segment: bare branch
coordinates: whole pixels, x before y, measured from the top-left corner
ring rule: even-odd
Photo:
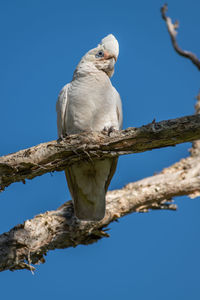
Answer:
[[[176,38],[177,32],[178,34],[177,29],[179,26],[179,24],[177,20],[173,25],[171,18],[166,16],[166,11],[167,13],[168,7],[166,3],[162,8],[161,6],[161,14],[163,19],[165,20],[167,27],[169,33],[171,38],[172,44],[175,50],[178,54],[187,58],[191,60],[194,65],[200,70],[200,61],[194,53],[187,51],[181,49],[177,43]]]
[[[71,135],[61,142],[53,141],[35,146],[15,153],[0,157],[0,191],[12,183],[21,181],[25,184],[25,179],[31,179],[49,172],[64,170],[68,166],[73,163],[83,160],[88,160],[88,153],[91,160],[109,157],[113,157],[126,154],[142,152],[153,149],[162,147],[173,146],[180,143],[193,141],[200,138],[200,115],[193,115],[156,123],[154,122],[139,128],[129,128],[125,130],[113,133],[112,137],[108,137],[105,133],[96,132],[90,133],[85,133],[77,135]]]
[[[172,197],[176,196],[185,195],[198,196],[200,192],[200,156],[194,156],[182,160],[174,165],[162,171],[161,173],[134,183],[130,183],[122,189],[108,192],[107,194],[106,215],[104,219],[99,222],[88,222],[78,221],[73,214],[73,207],[71,202],[67,202],[55,211],[51,211],[38,215],[31,220],[27,220],[22,224],[15,227],[8,232],[0,235],[0,271],[7,270],[26,269],[33,270],[34,268],[31,264],[45,263],[44,255],[50,250],[57,248],[62,248],[75,247],[81,244],[87,245],[95,242],[102,238],[109,236],[105,229],[111,222],[127,214],[134,212],[145,212],[151,209],[176,209],[176,207],[171,201]]]
[[[200,195],[200,153],[194,144],[195,151],[191,151],[191,157],[184,159],[168,168],[163,170],[161,173],[134,183],[130,183],[122,189],[108,192],[106,199],[106,214],[104,219],[99,222],[85,222],[77,220],[73,213],[73,206],[71,201],[64,204],[55,211],[51,211],[38,215],[31,220],[27,220],[22,224],[15,227],[8,232],[0,235],[0,271],[8,270],[27,269],[32,271],[36,268],[33,265],[46,262],[44,257],[49,250],[53,250],[57,248],[62,248],[75,247],[81,244],[87,245],[96,242],[103,237],[109,237],[106,228],[110,223],[125,215],[135,212],[146,212],[150,209],[166,209],[175,210],[176,206],[172,200],[173,196],[188,195],[192,198],[196,197]],[[200,97],[197,97],[198,101],[200,101]],[[198,114],[198,107],[196,107]]]

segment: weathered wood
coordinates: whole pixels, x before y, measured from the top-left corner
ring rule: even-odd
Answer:
[[[185,159],[162,171],[161,173],[134,183],[130,183],[122,189],[108,192],[107,195],[106,214],[104,219],[99,222],[90,222],[78,221],[73,214],[73,206],[71,202],[66,203],[56,210],[48,212],[38,215],[31,220],[27,220],[22,224],[15,227],[8,232],[0,235],[0,271],[22,269],[34,270],[34,266],[31,265],[45,262],[44,255],[50,250],[57,248],[62,248],[75,247],[81,244],[87,245],[98,241],[100,238],[109,236],[105,230],[109,223],[127,214],[134,212],[145,212],[151,209],[176,209],[176,205],[171,202],[172,196],[189,195],[194,198],[200,194],[200,156],[195,152],[192,156]]]
[[[113,132],[110,137],[105,133],[101,132],[85,133],[77,135],[72,135],[59,142],[55,141],[44,143],[38,145],[15,153],[0,157],[0,191],[12,183],[22,181],[23,183],[27,179],[31,179],[49,172],[57,171],[61,171],[70,165],[81,160],[88,159],[92,160],[107,157],[113,157],[126,154],[142,152],[158,148],[177,145],[181,143],[188,142],[200,139],[200,115],[193,115],[160,122],[153,122],[139,128],[130,128],[117,132]]]

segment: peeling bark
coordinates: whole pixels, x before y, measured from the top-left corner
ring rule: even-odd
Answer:
[[[200,139],[200,115],[193,115],[160,122],[153,122],[139,128],[130,128],[118,132],[114,132],[111,137],[102,132],[85,133],[76,135],[69,136],[62,141],[52,141],[47,143],[43,143],[38,145],[15,153],[0,157],[0,191],[12,183],[22,181],[24,184],[26,179],[33,179],[34,177],[42,175],[48,172],[61,171],[70,165],[81,160],[90,160],[99,159],[107,157],[114,157],[125,154],[136,153],[163,147],[172,146],[185,142],[188,142]]]
[[[162,171],[161,173],[127,185],[123,189],[111,191],[107,193],[106,214],[103,220],[99,222],[87,222],[77,220],[73,213],[73,206],[71,201],[66,203],[56,210],[47,212],[36,216],[32,220],[28,220],[0,236],[0,271],[8,269],[12,270],[21,269],[35,270],[31,264],[45,263],[44,255],[50,250],[61,248],[75,247],[81,244],[87,245],[98,241],[100,238],[109,236],[106,231],[108,224],[125,215],[135,212],[145,212],[151,209],[169,209],[176,210],[176,205],[171,201],[172,197],[183,195],[189,195],[194,198],[200,194],[200,155],[194,155],[185,159]]]

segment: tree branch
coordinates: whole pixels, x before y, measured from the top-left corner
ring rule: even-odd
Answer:
[[[66,203],[56,210],[48,212],[38,215],[31,220],[27,220],[22,224],[15,227],[8,232],[0,235],[0,271],[22,269],[35,270],[31,264],[45,263],[44,257],[48,251],[58,248],[62,248],[75,247],[80,244],[88,245],[97,241],[103,237],[109,236],[105,229],[110,223],[127,214],[134,212],[145,212],[151,209],[167,209],[176,210],[176,205],[172,203],[172,197],[183,195],[189,195],[194,198],[200,194],[200,156],[199,151],[192,151],[191,156],[162,171],[161,173],[134,183],[130,183],[122,189],[108,192],[106,199],[106,214],[104,219],[99,222],[89,222],[79,221],[74,215],[71,201]],[[35,161],[37,157],[41,160],[41,164],[50,163],[49,157],[54,157],[58,152],[62,161],[63,151],[70,152],[75,147],[76,154],[67,156],[68,159],[75,156],[79,159],[84,154],[85,148],[94,157],[93,152],[99,150],[98,155],[107,155],[110,147],[114,154],[112,155],[117,155],[132,152],[140,152],[145,150],[175,143],[186,140],[199,137],[199,128],[200,116],[196,115],[157,123],[152,123],[137,129],[131,128],[121,132],[115,133],[114,137],[108,137],[100,133],[94,133],[90,135],[94,138],[95,135],[100,138],[96,140],[89,138],[89,143],[82,148],[82,139],[86,139],[86,135],[81,135],[81,138],[77,135],[68,138],[59,144],[56,141],[44,144],[3,157],[4,161],[10,164],[16,162],[18,158],[22,164],[31,163],[31,158]]]
[[[194,65],[200,70],[200,61],[194,53],[187,51],[181,49],[178,44],[176,40],[176,36],[178,32],[177,31],[177,27],[178,29],[179,25],[178,21],[174,21],[176,22],[173,24],[171,18],[166,16],[166,11],[167,13],[168,7],[166,3],[162,8],[161,6],[161,13],[162,17],[166,23],[167,27],[169,33],[171,38],[172,44],[175,50],[178,54],[191,60]]]
[[[132,153],[136,153],[163,147],[172,146],[181,143],[188,142],[200,139],[200,115],[193,115],[156,123],[154,122],[139,128],[131,128],[118,132],[114,132],[110,138],[105,133],[95,132],[89,134],[85,133],[77,135],[71,135],[61,142],[53,141],[35,146],[15,153],[0,157],[0,191],[12,183],[21,181],[25,183],[25,179],[31,179],[49,172],[64,170],[68,166],[81,160],[91,160],[117,156]]]
[[[106,214],[104,219],[99,222],[87,222],[77,220],[74,216],[73,211],[73,206],[71,201],[66,203],[56,210],[48,212],[38,215],[31,220],[27,220],[22,224],[15,227],[8,232],[0,235],[0,271],[7,270],[25,269],[34,270],[34,268],[31,264],[45,263],[44,255],[50,250],[57,248],[62,248],[75,247],[81,244],[87,245],[98,241],[100,238],[109,236],[105,230],[109,223],[127,214],[134,212],[145,212],[149,209],[176,209],[176,206],[171,202],[172,196],[189,195],[194,198],[200,194],[200,156],[195,155],[184,159],[161,172],[161,173],[134,183],[130,183],[122,189],[108,192],[107,195]]]

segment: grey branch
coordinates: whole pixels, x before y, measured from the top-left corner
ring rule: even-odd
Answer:
[[[71,201],[64,204],[57,210],[38,215],[31,220],[27,220],[22,224],[15,227],[8,232],[0,235],[0,271],[8,270],[27,269],[32,271],[36,268],[34,265],[45,262],[45,256],[50,249],[74,247],[81,244],[86,245],[96,242],[103,237],[108,237],[107,226],[112,222],[125,215],[135,212],[146,212],[150,209],[168,209],[175,210],[176,206],[172,200],[173,196],[188,195],[193,198],[200,194],[200,167],[199,144],[196,140],[191,151],[191,156],[162,171],[161,173],[134,183],[130,183],[122,189],[108,192],[106,199],[106,214],[104,219],[99,222],[85,222],[77,220],[73,213],[73,206]],[[92,157],[96,157],[94,150],[98,152],[98,156],[102,157],[109,154],[109,150],[114,155],[136,152],[139,152],[165,146],[174,145],[175,143],[187,141],[199,138],[200,134],[200,116],[196,115],[157,123],[154,122],[138,129],[131,128],[121,132],[115,133],[115,137],[108,137],[98,133],[91,134],[89,141],[82,149],[82,139],[86,139],[86,136],[75,136],[69,137],[64,141],[59,144],[56,141],[44,144],[3,157],[5,164],[14,164],[18,160],[18,164],[28,164],[32,168],[36,163],[37,156],[44,171],[50,165],[55,167],[59,160],[59,169],[66,167],[67,163],[61,164],[63,152],[65,153],[67,161],[73,158],[74,162],[76,156],[79,161],[86,149]],[[26,177],[29,169],[25,170]],[[72,152],[74,146],[75,148],[75,154]],[[31,164],[31,159],[35,161]],[[53,160],[53,164],[49,163]]]
[[[161,9],[161,14],[163,19],[165,20],[167,27],[169,33],[171,38],[172,44],[176,52],[182,56],[183,56],[191,60],[194,65],[200,70],[200,61],[194,53],[184,50],[181,49],[178,44],[176,40],[177,32],[178,34],[177,29],[179,26],[179,24],[177,20],[173,25],[171,18],[166,16],[166,11],[167,13],[168,7],[166,3]]]
[[[62,248],[75,247],[80,244],[87,245],[96,242],[103,237],[109,237],[106,229],[108,224],[125,215],[135,212],[145,212],[151,209],[176,209],[176,205],[172,203],[172,196],[189,195],[194,198],[200,194],[200,158],[195,151],[191,156],[162,171],[161,173],[134,183],[130,183],[122,189],[108,192],[106,200],[107,201],[105,218],[99,222],[83,222],[77,220],[73,214],[73,206],[71,202],[67,202],[55,211],[51,211],[38,215],[31,220],[27,220],[22,224],[15,227],[8,232],[0,235],[0,271],[7,270],[25,269],[34,270],[34,265],[40,263],[45,263],[44,257],[48,251],[58,248]]]
[[[12,183],[22,181],[24,184],[26,179],[31,179],[49,172],[64,170],[69,165],[82,160],[90,160],[99,159],[107,157],[114,157],[125,154],[142,152],[162,147],[173,146],[180,143],[188,142],[200,139],[200,115],[193,115],[160,122],[153,122],[139,128],[129,128],[123,131],[115,132],[110,136],[102,132],[85,133],[78,135],[72,135],[61,141],[53,141],[41,144],[15,153],[0,157],[0,191]]]

